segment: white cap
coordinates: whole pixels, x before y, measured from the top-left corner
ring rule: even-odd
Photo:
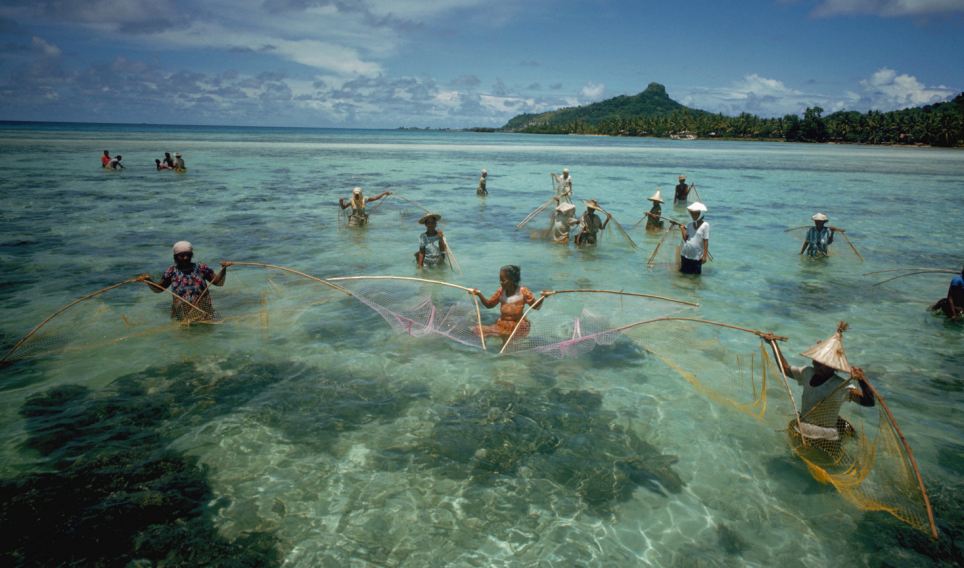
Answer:
[[[482,169],[481,172],[483,175],[487,175],[487,171],[486,169]]]
[[[565,173],[569,173],[569,169],[567,168],[563,168],[562,172]]]
[[[191,243],[187,241],[177,241],[173,246],[173,254],[176,255],[182,253],[189,252],[193,252],[193,248]]]
[[[574,210],[577,208],[571,203],[565,202],[560,204],[556,208],[556,210],[562,213],[565,213],[572,210]]]
[[[362,193],[362,188],[360,187],[354,187],[352,191],[354,195],[361,195]]]
[[[810,218],[814,221],[828,221],[828,219],[827,215],[818,212]]]
[[[699,202],[694,202],[687,207],[687,210],[693,212],[693,211],[698,212],[707,212],[707,207],[703,203]]]

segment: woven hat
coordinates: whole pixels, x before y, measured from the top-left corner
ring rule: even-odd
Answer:
[[[649,200],[660,203],[664,203],[664,202],[661,198],[661,192],[660,190],[656,190],[656,192],[651,197],[647,198]]]
[[[556,211],[563,213],[577,209],[572,203],[565,202],[560,204],[556,207]]]
[[[686,177],[685,175],[681,175],[678,177],[679,181],[685,181]]]
[[[441,219],[441,215],[437,213],[427,213],[421,217],[417,222],[424,225],[428,220],[433,218],[437,221]]]
[[[700,212],[704,213],[708,211],[707,207],[702,203],[697,201],[691,204],[687,207],[687,210],[693,212],[693,211]]]
[[[174,156],[177,157],[181,157],[181,154],[179,152],[175,152]]]
[[[362,193],[362,188],[360,187],[356,187],[352,189],[353,195],[361,195]]]
[[[814,221],[824,221],[824,222],[828,221],[828,219],[827,215],[818,212],[810,218]]]
[[[602,208],[601,207],[595,199],[591,199],[584,201],[584,204],[589,208],[600,210]]]
[[[843,321],[838,323],[837,331],[829,338],[819,342],[801,355],[819,363],[840,371],[851,373],[851,367],[844,352],[842,337],[843,332],[848,328],[848,324]]]
[[[189,252],[193,253],[193,248],[191,243],[187,241],[177,241],[173,246],[173,254],[176,255],[182,253]]]

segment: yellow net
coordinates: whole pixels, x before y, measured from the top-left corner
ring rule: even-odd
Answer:
[[[882,398],[877,394],[875,408],[841,409],[841,399],[845,404],[850,398],[852,380],[848,380],[809,409],[802,411],[799,425],[792,423],[786,426],[791,449],[803,461],[814,478],[821,483],[833,485],[848,502],[864,510],[886,512],[917,529],[937,535],[930,504],[912,453],[897,424]]]
[[[860,398],[858,391],[851,395],[852,379],[839,379],[813,400],[807,395],[797,399],[798,386],[785,376],[777,362],[778,350],[774,336],[725,324],[687,318],[666,317],[652,322],[661,326],[660,332],[640,334],[640,341],[651,354],[676,372],[698,392],[715,403],[751,417],[768,429],[786,432],[791,451],[802,460],[813,477],[821,483],[832,485],[849,502],[863,510],[885,512],[918,529],[938,537],[928,497],[911,449],[884,400],[870,383],[862,383],[875,394],[875,408],[863,407],[849,402]],[[855,376],[861,373],[860,368],[853,368]],[[678,347],[685,343],[685,351]]]

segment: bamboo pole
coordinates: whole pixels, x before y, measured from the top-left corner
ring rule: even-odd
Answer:
[[[331,286],[331,282],[365,280],[388,280],[411,281],[421,282],[441,285],[454,288],[472,293],[474,289],[463,286],[442,281],[415,277],[384,275],[373,275],[369,276],[346,276],[326,278],[325,280],[317,279]],[[340,287],[332,286],[345,292],[351,294],[350,292]]]
[[[547,207],[556,200],[556,197],[553,197],[548,200],[539,206],[525,217],[523,220],[516,225],[516,229],[521,229],[537,215],[543,211]]]
[[[637,245],[614,216],[601,207],[599,209],[611,219],[615,223],[617,228],[630,244],[633,249],[637,249],[639,247]]]
[[[534,309],[541,305],[548,296],[546,295],[541,295],[539,299],[531,305],[527,307],[509,335],[504,342],[499,352],[499,356],[503,354],[510,343],[515,336],[522,322],[526,320],[527,315]]]
[[[31,337],[37,333],[43,326],[61,314],[77,304],[86,300],[91,299],[112,290],[131,283],[140,282],[144,282],[156,287],[161,287],[157,284],[146,280],[144,277],[139,276],[125,280],[84,295],[63,306],[38,324],[19,340],[14,345],[0,360],[0,363],[7,362],[10,356],[14,353]],[[168,290],[174,297],[203,313],[210,315],[207,311],[180,297],[172,291]]]
[[[321,283],[345,294],[349,296],[353,296],[352,292],[340,286],[333,284],[327,280],[290,268],[282,266],[258,262],[240,261],[231,261],[231,264],[237,266],[246,266],[270,269],[282,271],[290,273]]]
[[[856,377],[863,378],[862,385],[866,385],[871,391],[883,409],[891,426],[897,434],[910,462],[916,478],[927,513],[931,536],[935,541],[938,537],[938,534],[933,511],[924,483],[915,458],[910,446],[896,421],[885,400],[873,385],[863,375],[861,368],[854,368],[852,374]]]
[[[802,427],[801,420],[798,408],[789,385],[783,365],[784,358],[782,356],[779,347],[774,339],[769,339],[768,342],[773,350],[777,365],[780,371],[782,381],[793,409],[798,432],[802,443],[805,448],[808,445]]]
[[[473,299],[476,312],[477,316],[477,320],[478,330],[480,340],[483,351],[487,351],[487,348],[485,340],[485,336],[483,332],[482,327],[481,313],[478,298],[473,292],[469,292],[469,294]]]

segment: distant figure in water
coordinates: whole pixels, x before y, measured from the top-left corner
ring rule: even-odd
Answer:
[[[159,159],[155,159],[156,170],[158,170],[158,171],[171,169],[167,164],[163,162]]]
[[[690,191],[690,186],[685,183],[686,178],[683,174],[678,177],[679,183],[675,187],[674,204],[685,204],[688,199],[688,195]]]
[[[444,267],[446,249],[443,232],[437,229],[437,223],[440,219],[442,215],[435,213],[427,213],[420,218],[418,222],[426,226],[426,231],[420,235],[419,248],[415,255],[418,270],[425,268],[432,269]]]
[[[964,267],[961,274],[953,277],[948,288],[947,295],[932,306],[930,310],[940,310],[949,318],[955,320],[964,320]]]
[[[175,165],[174,159],[172,158],[170,153],[165,151],[164,156],[163,163],[170,169],[174,169]]]
[[[111,158],[108,150],[104,150],[101,158],[102,164],[102,168],[108,168],[111,161]]]
[[[184,161],[180,153],[176,152],[175,157],[173,169],[177,172],[182,173],[186,171],[186,166]]]
[[[683,243],[681,251],[681,261],[680,272],[687,274],[701,275],[702,264],[709,260],[709,245],[710,225],[703,218],[707,208],[702,202],[696,202],[686,207],[692,219],[690,223],[680,226]]]
[[[124,169],[122,162],[121,164],[122,156],[118,154],[116,157],[110,160],[108,164],[107,169],[117,170],[120,169]]]
[[[556,181],[556,193],[555,198],[557,203],[572,203],[572,193],[573,195],[572,180],[568,168],[563,168],[561,177],[554,174],[552,175]]]
[[[661,217],[661,205],[663,201],[661,198],[661,191],[657,190],[648,200],[653,202],[651,209],[645,214],[647,218],[646,227],[646,231],[661,231],[664,227],[664,223]]]
[[[500,287],[491,297],[487,298],[477,289],[473,289],[472,293],[479,298],[482,303],[488,310],[500,304],[500,318],[492,325],[482,325],[480,331],[483,337],[497,336],[506,341],[518,325],[515,337],[524,337],[528,335],[530,328],[530,322],[522,316],[526,305],[532,305],[534,309],[539,309],[541,305],[541,297],[537,300],[529,289],[521,285],[521,269],[514,265],[506,265],[501,268],[499,273]],[[543,297],[550,295],[550,292],[542,292]]]
[[[572,227],[579,224],[579,220],[575,219],[575,215],[576,207],[571,203],[561,203],[555,209],[552,220],[552,225],[550,231],[551,240],[555,243],[564,244],[568,244]]]
[[[829,256],[829,245],[833,243],[835,228],[826,226],[828,218],[825,214],[818,212],[812,216],[815,226],[808,229],[806,236],[799,254],[807,253],[811,257],[824,257]]]
[[[482,169],[477,189],[477,196],[487,196],[488,194],[486,186],[487,178],[487,169]]]
[[[590,245],[595,245],[597,242],[597,233],[605,228],[612,217],[609,213],[606,213],[607,219],[603,221],[594,213],[601,208],[596,199],[585,200],[586,209],[579,222],[579,227],[580,231],[575,237],[574,241],[577,246]]]
[[[159,283],[151,280],[148,273],[141,276],[154,293],[160,293],[169,287],[178,298],[174,298],[171,308],[171,318],[180,321],[205,321],[213,319],[214,309],[209,290],[208,283],[218,286],[223,286],[226,279],[226,270],[232,263],[228,261],[222,261],[220,271],[216,273],[204,263],[192,263],[193,247],[189,241],[179,241],[173,245],[174,264],[165,271]],[[203,312],[189,305],[185,301],[198,306]]]
[[[354,187],[351,199],[346,201],[343,197],[339,199],[339,204],[342,210],[351,207],[351,212],[348,219],[348,226],[354,227],[358,227],[366,225],[368,221],[368,215],[365,209],[367,203],[373,202],[391,194],[390,190],[373,197],[365,198],[361,187]]]
[[[780,352],[780,363],[785,374],[798,382],[803,388],[800,412],[800,427],[791,421],[791,432],[804,437],[810,443],[817,440],[837,443],[842,437],[855,435],[853,427],[838,414],[844,402],[850,401],[865,407],[874,407],[875,401],[872,390],[866,386],[866,380],[861,370],[849,364],[843,349],[842,334],[847,328],[846,322],[840,322],[835,334],[826,340],[819,342],[801,355],[812,360],[812,366],[796,367],[789,364]],[[849,374],[860,386],[850,385],[850,381],[836,374],[837,370]],[[816,446],[826,449],[839,447],[838,444],[820,443]]]

